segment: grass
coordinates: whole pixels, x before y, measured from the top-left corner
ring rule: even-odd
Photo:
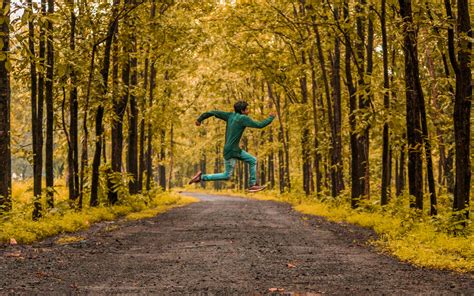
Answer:
[[[224,190],[217,193],[263,200],[269,200],[288,203],[292,205],[295,210],[304,214],[322,216],[333,222],[344,222],[372,229],[378,234],[378,240],[370,242],[382,251],[390,253],[402,261],[411,263],[417,266],[461,272],[474,272],[474,228],[471,222],[462,233],[453,236],[453,231],[456,227],[450,212],[450,199],[446,196],[439,196],[439,215],[435,217],[430,217],[425,213],[410,209],[407,195],[394,200],[387,206],[381,207],[377,201],[363,200],[359,209],[351,209],[348,193],[337,199],[308,197],[301,194],[289,193],[282,194],[272,191],[265,191],[254,194],[249,194],[228,190]]]
[[[173,192],[155,192],[149,196],[141,195],[136,195],[122,198],[119,204],[112,206],[86,207],[79,211],[71,210],[67,200],[67,191],[65,187],[60,185],[56,189],[56,193],[55,208],[49,210],[44,213],[42,218],[37,221],[31,221],[32,213],[31,182],[18,182],[13,185],[12,196],[13,208],[11,212],[0,217],[0,243],[8,243],[12,237],[19,243],[28,244],[42,239],[60,234],[69,233],[88,228],[91,224],[102,221],[109,221],[123,217],[128,220],[133,220],[151,217],[168,210],[174,207],[186,205],[197,201],[197,199],[190,197],[185,197]]]

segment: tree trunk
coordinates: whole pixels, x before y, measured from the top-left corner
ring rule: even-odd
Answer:
[[[307,196],[311,193],[310,188],[310,184],[311,166],[310,162],[309,135],[309,130],[307,126],[307,118],[306,111],[308,103],[308,97],[307,80],[306,73],[301,73],[300,84],[302,100],[301,101],[301,119],[302,129],[301,140],[303,171],[303,188]],[[304,66],[306,63],[306,58],[303,50],[301,53],[301,64]]]
[[[169,168],[168,185],[168,187],[169,191],[172,187],[174,164],[174,127],[173,123],[171,123],[170,134],[170,150],[169,154],[170,160]],[[205,158],[205,163],[207,163],[206,159]]]
[[[381,205],[387,205],[390,198],[390,174],[391,160],[389,156],[390,147],[389,138],[389,126],[386,118],[383,127],[383,141],[382,164],[382,176],[381,199]],[[389,76],[388,71],[388,46],[386,28],[386,0],[382,0],[381,5],[381,24],[382,40],[383,62],[383,84],[384,90],[383,95],[384,107],[386,116],[388,117],[390,113]]]
[[[363,192],[361,188],[359,179],[362,177],[360,173],[359,164],[359,146],[357,141],[356,128],[356,117],[357,106],[356,89],[352,78],[351,59],[352,50],[351,39],[348,30],[344,31],[345,47],[345,72],[349,96],[349,121],[350,129],[351,165],[351,204],[352,208],[358,208],[360,197]],[[346,0],[343,7],[345,23],[349,24],[349,6],[347,0]]]
[[[220,163],[222,156],[220,152],[219,145],[220,144],[216,144],[215,149],[216,147],[216,151],[214,165],[214,174],[220,173]],[[221,188],[221,181],[215,181],[213,185],[215,190],[220,190]]]
[[[148,192],[151,188],[151,182],[153,173],[152,158],[152,152],[153,154],[152,145],[152,140],[153,134],[151,122],[150,115],[147,115],[147,136],[146,169],[146,189]],[[148,105],[150,111],[153,105],[153,101],[154,91],[156,79],[156,74],[155,61],[151,61],[150,68],[150,81],[149,98]],[[151,7],[150,18],[152,22],[156,15],[156,7],[155,0],[151,0]]]
[[[460,214],[467,220],[469,217],[469,201],[471,187],[470,142],[470,122],[472,99],[472,80],[471,65],[472,43],[468,38],[473,39],[473,34],[471,27],[468,0],[457,0],[457,23],[458,46],[457,61],[455,57],[451,60],[456,76],[456,86],[454,108],[454,124],[455,146],[455,181],[453,211],[464,211]],[[450,15],[450,10],[448,10],[448,17],[453,18]],[[447,42],[453,43],[452,37]],[[453,49],[449,52],[454,56]],[[452,43],[449,47],[455,47]]]
[[[358,37],[356,44],[356,48],[358,76],[358,86],[362,91],[358,96],[358,106],[359,112],[363,112],[367,119],[359,123],[362,130],[357,138],[358,150],[358,166],[361,171],[359,180],[361,195],[369,197],[370,195],[370,183],[369,146],[369,132],[370,126],[367,120],[368,118],[367,113],[369,110],[372,98],[370,76],[372,75],[373,59],[374,29],[371,14],[370,12],[367,23],[367,44],[365,44],[365,40],[366,36],[365,31],[365,24],[366,18],[364,9],[368,8],[365,0],[359,0],[356,10],[358,15],[356,18],[356,29]],[[367,62],[366,70],[364,72],[364,66],[365,58]]]
[[[284,152],[285,154],[285,187],[289,189],[287,190],[289,191],[291,190],[290,169],[290,153],[289,142],[290,144],[289,127],[285,131],[285,141],[286,145],[284,146],[285,150]],[[289,125],[289,113],[288,98],[286,95],[285,99],[285,103],[283,108],[285,112],[285,125],[288,127]]]
[[[33,219],[35,220],[41,217],[41,209],[42,211],[41,201],[42,161],[42,137],[42,126],[38,126],[38,114],[42,113],[39,109],[43,107],[38,104],[37,81],[36,58],[34,40],[34,36],[33,11],[32,0],[27,0],[28,8],[24,13],[28,15],[28,28],[29,34],[28,42],[30,54],[30,67],[31,97],[32,129],[32,138],[33,146],[32,144],[33,156],[33,188],[34,202]]]
[[[204,174],[208,173],[207,172],[207,160],[205,151],[202,151],[202,153],[199,166],[200,171]],[[203,189],[207,188],[206,187],[206,182],[202,181],[201,182],[200,184]]]
[[[46,75],[45,88],[46,110],[46,116],[47,120],[46,127],[46,152],[45,165],[46,173],[47,203],[50,208],[54,207],[54,175],[53,160],[54,146],[53,133],[54,125],[53,86],[54,58],[53,35],[53,28],[52,21],[48,19],[46,22],[47,35],[46,50]],[[48,0],[48,7],[47,11],[50,18],[54,12],[54,0]]]
[[[313,131],[314,135],[313,148],[313,165],[315,173],[316,182],[315,187],[316,194],[319,195],[321,192],[322,177],[320,167],[321,159],[321,155],[319,151],[319,126],[318,122],[319,118],[318,116],[317,95],[317,90],[318,88],[316,75],[314,57],[314,46],[312,46],[309,57],[309,59],[311,70],[311,94],[313,122]]]
[[[138,178],[137,191],[141,194],[143,187],[143,176],[145,169],[145,151],[144,147],[145,143],[145,125],[146,103],[146,96],[148,84],[148,71],[149,61],[147,56],[145,60],[144,73],[143,72],[144,83],[143,87],[144,91],[144,95],[141,98],[140,104],[141,114],[140,127],[139,150],[139,165]],[[148,55],[148,53],[145,54]]]
[[[0,212],[11,210],[11,189],[12,185],[11,174],[11,159],[10,136],[10,101],[11,97],[10,82],[9,38],[10,12],[6,7],[10,7],[10,0],[4,0],[0,9],[0,17],[3,21],[0,25],[0,34],[2,43],[1,52],[4,56],[0,60],[0,167],[2,168],[0,171]]]
[[[417,82],[419,83],[419,76],[415,29],[413,22],[411,0],[399,0],[400,8],[400,13],[403,19],[403,25],[404,45],[403,47],[405,59],[405,80],[406,108],[407,112],[406,116],[408,148],[408,167],[409,193],[416,199],[409,202],[411,206],[419,209],[423,209],[423,187],[422,164],[422,154],[421,150],[422,142],[422,138],[420,122],[421,120],[420,115],[419,96],[423,95],[418,93]]]
[[[128,172],[132,177],[129,183],[129,188],[130,194],[134,194],[138,193],[137,187],[138,179],[138,111],[136,98],[134,91],[137,85],[137,63],[136,50],[137,52],[136,37],[133,28],[136,22],[132,19],[132,32],[130,36],[132,55],[130,58],[130,68],[131,72],[130,83],[130,90],[132,90],[129,95],[130,99],[130,111],[129,115],[128,138],[128,146],[127,169]]]
[[[39,154],[41,154],[41,166],[43,166],[43,155],[44,140],[43,127],[44,107],[45,69],[45,56],[46,52],[45,43],[46,34],[45,25],[41,20],[39,23],[39,45],[38,78],[38,103],[37,124],[38,130],[37,128],[38,137],[41,139],[38,144]],[[40,18],[44,18],[46,15],[46,0],[41,0],[41,14]],[[49,190],[46,187],[46,194]]]
[[[270,149],[267,162],[268,163],[267,168],[267,178],[270,185],[269,185],[272,190],[275,186],[275,160],[273,144],[274,142],[273,128],[271,126],[268,131],[268,141],[271,146]],[[273,103],[274,102],[270,101],[269,106],[269,110],[273,110]]]
[[[327,109],[328,121],[330,129],[331,136],[330,141],[331,141],[331,145],[329,149],[329,155],[331,162],[331,172],[330,176],[331,184],[331,193],[334,198],[338,191],[337,166],[335,162],[337,158],[335,154],[336,153],[335,149],[337,149],[335,124],[333,119],[334,115],[333,109],[333,105],[331,101],[331,94],[328,75],[326,69],[326,63],[321,43],[321,39],[318,27],[316,24],[314,15],[312,17],[312,21],[313,29],[315,36],[316,40],[316,44],[318,52],[318,58],[321,70],[325,93]],[[334,69],[332,74],[337,76],[339,72]],[[335,96],[340,95],[340,93],[333,92]],[[333,83],[336,83],[335,78],[337,77],[333,77]],[[337,47],[340,45],[337,42]],[[338,48],[334,49],[338,51]]]
[[[88,116],[89,102],[92,82],[95,65],[95,56],[97,48],[97,44],[94,44],[92,49],[90,66],[89,71],[89,75],[87,85],[85,103],[83,121],[83,134],[82,149],[80,165],[81,166],[80,171],[79,199],[78,205],[81,209],[83,205],[85,185],[86,172],[85,171],[88,165],[88,125],[87,127]]]
[[[285,169],[288,167],[288,162],[285,161],[289,158],[288,153],[289,149],[288,147],[288,143],[285,138],[285,132],[283,124],[282,110],[280,99],[280,95],[274,95],[271,84],[267,82],[268,95],[275,105],[278,119],[279,123],[278,140],[283,145],[283,149],[279,148],[278,154],[279,164],[279,183],[280,193],[283,193],[288,186],[289,188],[289,175],[286,174],[290,170]]]
[[[402,144],[400,148],[400,153],[399,162],[398,160],[399,167],[397,171],[396,186],[396,195],[399,196],[402,194],[405,189],[405,178],[406,180],[405,174],[406,176],[405,169],[405,157],[406,159],[405,152],[405,144]],[[407,138],[404,134],[403,139]]]
[[[75,202],[79,194],[78,159],[79,150],[78,149],[78,101],[77,80],[74,65],[70,65],[70,81],[71,87],[69,95],[70,129],[69,127],[70,145],[68,148],[68,164],[69,178],[68,182],[69,188],[69,198],[71,202]],[[74,10],[74,0],[69,1],[70,11],[70,15],[71,19],[70,24],[71,28],[70,35],[70,43],[69,45],[71,52],[75,52],[75,42],[76,16]]]
[[[108,203],[112,205],[118,201],[117,183],[121,181],[122,177],[122,162],[123,140],[123,118],[128,100],[129,78],[129,67],[128,50],[124,49],[123,55],[127,58],[123,63],[122,76],[122,80],[124,87],[124,93],[119,92],[119,46],[118,42],[115,42],[112,47],[112,107],[114,114],[112,119],[111,136],[111,165],[110,170],[107,170]],[[117,24],[114,34],[114,38],[118,41],[119,31],[119,24]],[[127,38],[125,38],[124,43],[127,44]]]
[[[341,97],[340,64],[340,41],[337,36],[334,41],[335,42],[334,51],[334,57],[332,65],[332,77],[333,99],[333,132],[334,138],[332,141],[333,149],[331,155],[331,170],[332,196],[334,197],[338,196],[343,189],[344,191],[343,170],[342,147],[342,126]],[[334,11],[334,17],[337,22],[339,22],[339,10],[337,7]]]
[[[95,145],[95,149],[93,161],[91,185],[91,191],[90,206],[98,206],[98,196],[99,174],[99,169],[101,161],[103,134],[103,125],[104,105],[100,104],[97,109],[95,121],[95,130],[96,134]],[[101,99],[104,100],[108,90],[108,81],[110,62],[110,55],[115,29],[116,31],[117,22],[116,17],[119,0],[114,0],[114,4],[113,11],[109,25],[105,43],[103,64],[101,71],[102,85],[100,93]]]
[[[147,118],[147,151],[146,156],[147,154],[146,161],[146,189],[148,192],[151,188],[151,182],[153,173],[152,158],[152,152],[153,154],[152,146],[152,142],[153,132],[150,118]],[[149,99],[148,106],[151,111],[153,104],[153,100],[154,90],[156,78],[156,69],[154,64],[152,62],[150,72],[150,82]],[[154,3],[153,1],[152,8],[152,13],[153,11]]]
[[[166,132],[164,126],[161,131],[160,155],[159,174],[159,184],[162,189],[162,190],[166,190],[166,168],[164,163],[165,161],[166,155],[165,148],[166,142],[165,144],[166,136]]]

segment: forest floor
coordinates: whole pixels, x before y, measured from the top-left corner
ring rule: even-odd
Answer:
[[[185,193],[198,198],[202,201],[180,208],[176,208],[152,218],[134,221],[99,222],[89,229],[59,240],[55,237],[30,245],[12,245],[0,247],[0,294],[38,294],[42,295],[63,294],[180,295],[196,294],[203,295],[321,295],[474,295],[474,275],[419,268],[399,261],[385,254],[380,254],[366,242],[375,236],[372,231],[351,225],[329,222],[322,218],[302,215],[294,211],[288,204],[198,193]]]

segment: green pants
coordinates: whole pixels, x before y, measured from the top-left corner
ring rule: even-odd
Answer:
[[[249,174],[249,187],[250,187],[256,184],[256,170],[257,160],[255,157],[243,150],[238,158],[231,158],[225,161],[225,173],[209,174],[203,174],[200,180],[207,181],[229,180],[232,176],[235,166],[237,160],[241,160],[250,165]]]

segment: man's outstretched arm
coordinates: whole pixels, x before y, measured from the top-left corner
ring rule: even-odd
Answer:
[[[212,110],[214,111],[209,111],[202,114],[199,117],[196,121],[196,125],[198,125],[199,126],[202,122],[203,121],[208,118],[214,116],[217,118],[227,121],[231,113],[232,112],[227,112],[216,110]]]
[[[247,127],[256,128],[262,128],[268,125],[272,122],[275,117],[276,116],[272,113],[267,119],[260,121],[255,121],[250,118],[251,117],[245,116],[243,120],[243,125]]]

